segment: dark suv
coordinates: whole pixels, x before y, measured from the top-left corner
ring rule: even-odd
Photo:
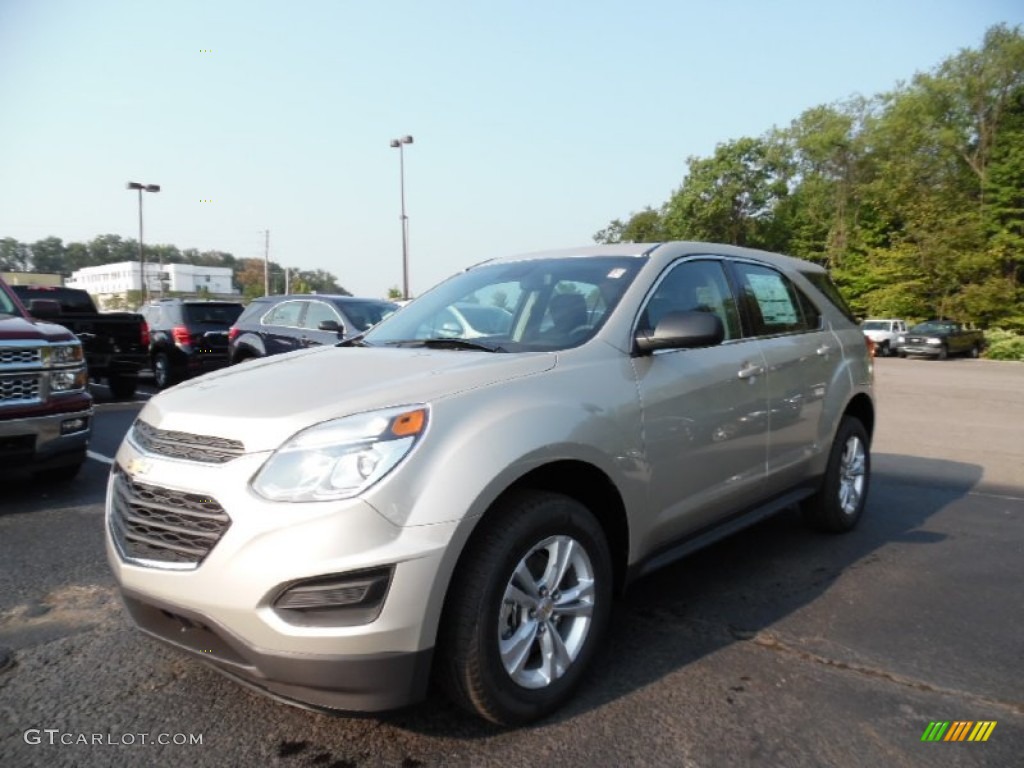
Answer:
[[[301,294],[262,297],[254,300],[229,331],[229,356],[232,364],[248,359],[283,353],[307,347],[336,343],[342,339],[362,333],[399,309],[399,305],[383,300],[335,295]]]
[[[140,309],[150,328],[150,357],[157,386],[163,389],[183,379],[224,367],[228,364],[228,330],[243,312],[244,306],[236,302],[183,299],[162,299],[146,305]]]

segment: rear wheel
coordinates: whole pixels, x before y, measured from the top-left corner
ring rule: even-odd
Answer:
[[[605,633],[610,612],[612,570],[610,554],[602,528],[586,507],[571,498],[547,492],[521,492],[504,500],[485,519],[455,573],[447,602],[439,639],[438,678],[452,699],[466,710],[499,724],[509,726],[527,723],[551,713],[567,699],[582,678]]]
[[[174,383],[174,377],[169,358],[165,352],[158,352],[153,359],[153,367],[155,384],[160,389],[164,389],[170,386]]]
[[[809,526],[822,531],[839,533],[851,530],[856,526],[864,510],[870,483],[870,454],[869,439],[866,429],[858,419],[848,416],[844,416],[837,431],[830,454],[824,479],[819,490],[803,504],[802,511],[804,520]]]

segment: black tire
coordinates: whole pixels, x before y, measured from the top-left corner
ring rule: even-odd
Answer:
[[[866,429],[858,419],[844,415],[837,431],[830,453],[824,478],[820,489],[802,504],[802,517],[808,526],[817,530],[834,533],[842,533],[853,530],[863,513],[870,485],[870,442]],[[859,450],[863,452],[860,464],[860,483],[856,480],[858,463],[853,455]],[[847,491],[857,494],[855,500],[846,496]]]
[[[165,389],[173,385],[176,381],[176,377],[171,366],[170,360],[167,354],[163,352],[158,352],[153,359],[153,364],[154,380],[158,389]]]
[[[568,497],[548,492],[526,491],[513,494],[499,502],[481,522],[453,576],[439,633],[436,677],[451,699],[466,710],[502,726],[520,725],[542,718],[558,708],[578,685],[600,645],[608,625],[612,596],[612,563],[602,527],[584,505]],[[551,579],[555,588],[545,593],[547,570],[554,556],[546,545],[575,553],[559,579]],[[590,602],[566,598],[567,591],[579,587],[578,577],[589,573],[594,583]],[[526,586],[517,593],[533,602],[510,600],[514,574],[518,585],[532,584],[538,591],[531,597]],[[560,613],[558,605],[590,608],[589,624],[581,613]],[[568,663],[559,670],[556,648],[565,650]],[[532,581],[524,582],[516,572],[521,565],[529,570]],[[508,644],[503,661],[500,635],[505,628]],[[522,648],[520,664],[505,661],[517,655],[515,648]],[[543,683],[545,672],[550,672],[550,681]],[[536,605],[527,612],[524,605]]]
[[[107,381],[113,397],[120,400],[133,399],[137,386],[137,376],[132,375],[128,376],[111,376]]]
[[[878,348],[878,352],[879,356],[884,357],[889,357],[893,354],[892,350],[888,341],[883,341]]]

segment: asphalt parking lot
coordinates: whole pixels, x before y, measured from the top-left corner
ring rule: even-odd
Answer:
[[[1015,766],[1024,750],[1024,598],[1020,588],[1024,558],[1024,365],[971,360],[929,361],[882,359],[876,365],[878,412],[872,487],[866,517],[858,530],[842,538],[809,533],[789,511],[638,582],[616,607],[609,645],[576,699],[553,718],[528,729],[505,732],[468,718],[437,696],[417,707],[378,717],[335,717],[292,708],[250,692],[136,632],[122,613],[103,552],[102,503],[108,462],[142,403],[113,403],[99,387],[92,457],[78,479],[63,488],[10,484],[0,488],[0,668],[0,765],[5,766],[162,764],[321,766],[541,765],[806,766]],[[984,743],[921,742],[932,721],[997,722]]]

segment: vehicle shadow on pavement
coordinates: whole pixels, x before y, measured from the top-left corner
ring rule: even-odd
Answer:
[[[844,572],[869,565],[878,558],[877,551],[894,541],[925,546],[944,540],[944,534],[921,530],[925,521],[975,488],[983,477],[980,465],[889,454],[874,454],[871,490],[865,515],[855,532],[844,535],[821,534],[806,530],[796,509],[791,509],[633,583],[615,607],[605,650],[596,660],[588,679],[564,708],[536,727],[567,721],[644,688],[734,643],[751,642],[770,648],[772,625],[821,597]],[[438,736],[468,739],[492,736],[500,730],[465,715],[434,693],[426,704],[379,718],[400,728]],[[741,680],[724,678],[714,690],[725,700],[744,690]],[[708,696],[708,689],[692,692],[697,696]]]
[[[28,472],[7,475],[0,482],[0,517],[18,513],[35,514],[46,511],[80,508],[103,503],[109,471],[109,465],[90,460],[85,462],[77,476],[70,481],[50,482],[35,478]]]

